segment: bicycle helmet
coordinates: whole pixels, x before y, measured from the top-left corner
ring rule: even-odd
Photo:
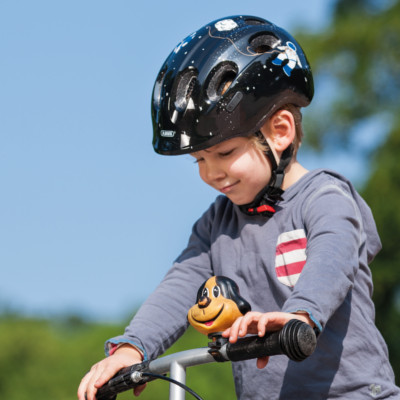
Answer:
[[[233,16],[213,21],[190,35],[178,44],[165,61],[155,82],[152,99],[153,145],[155,152],[164,155],[176,155],[199,151],[231,138],[239,136],[246,136],[259,130],[268,117],[282,106],[289,103],[302,107],[307,106],[313,97],[313,80],[310,66],[300,46],[290,34],[268,21],[261,18],[250,16]]]
[[[175,155],[196,152],[210,147],[228,139],[257,133],[264,123],[273,113],[286,104],[293,104],[299,107],[305,107],[311,102],[314,92],[311,68],[301,47],[290,34],[267,20],[252,16],[232,16],[211,22],[190,35],[178,44],[165,61],[159,73],[154,86],[152,99],[153,147],[156,152],[163,155]],[[281,188],[286,168],[292,157],[293,149],[290,145],[283,153],[278,163],[270,150],[265,153],[270,160],[272,173],[270,182],[256,197],[252,203],[239,206],[242,211],[249,215],[260,214],[270,217],[275,212],[274,205],[280,198],[283,192]]]

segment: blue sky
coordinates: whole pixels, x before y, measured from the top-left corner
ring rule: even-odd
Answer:
[[[157,285],[187,241],[192,225],[217,195],[197,177],[197,168],[188,156],[164,157],[154,154],[151,145],[150,96],[155,77],[165,58],[179,41],[198,28],[217,18],[237,14],[259,15],[289,30],[299,27],[317,30],[329,22],[332,1],[311,0],[278,2],[269,0],[188,2],[183,0],[151,2],[88,0],[49,1],[5,0],[0,3],[0,242],[0,309],[9,308],[28,315],[50,316],[72,313],[103,321],[116,321],[127,318]],[[302,161],[309,169],[322,159],[308,155]],[[331,159],[323,158],[326,167],[336,167]]]

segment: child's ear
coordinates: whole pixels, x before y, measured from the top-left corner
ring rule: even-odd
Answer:
[[[279,154],[283,152],[295,139],[296,130],[294,118],[292,113],[283,109],[278,111],[269,118],[266,122],[261,129],[262,133],[271,147]]]

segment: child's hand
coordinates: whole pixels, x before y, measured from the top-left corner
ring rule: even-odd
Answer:
[[[117,373],[120,369],[142,362],[142,356],[136,349],[128,344],[126,344],[117,349],[114,354],[93,365],[91,369],[83,378],[78,389],[78,400],[95,400],[96,390],[102,386]],[[134,389],[134,393],[137,397],[142,392],[146,385],[142,385]]]
[[[230,328],[226,329],[222,334],[222,336],[228,338],[231,343],[235,343],[239,337],[243,337],[248,334],[258,334],[258,336],[263,337],[267,331],[275,331],[281,329],[290,319],[298,319],[309,324],[309,325],[314,326],[308,315],[301,313],[297,314],[280,312],[269,312],[265,313],[250,311],[243,316],[236,319]],[[257,367],[261,369],[267,365],[269,357],[264,357],[257,359]]]

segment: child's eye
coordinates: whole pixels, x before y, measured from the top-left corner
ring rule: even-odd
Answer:
[[[220,153],[220,156],[223,157],[229,156],[232,152],[233,154],[234,149],[230,149],[230,150],[223,152]]]
[[[195,159],[194,163],[196,164],[204,160],[203,158],[197,158],[199,159]]]

